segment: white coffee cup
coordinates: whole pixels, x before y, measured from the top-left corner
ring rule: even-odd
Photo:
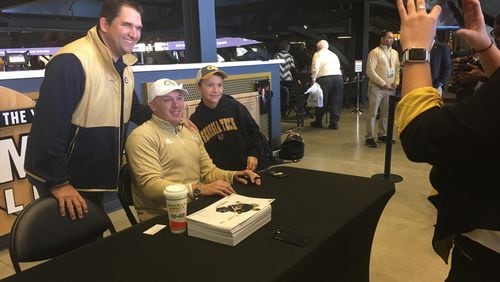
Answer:
[[[188,191],[186,186],[182,184],[173,184],[166,187],[164,191],[164,195],[166,200],[166,204],[167,210],[169,217],[169,225],[172,233],[176,234],[185,232],[187,224],[186,222],[187,204],[187,197]]]

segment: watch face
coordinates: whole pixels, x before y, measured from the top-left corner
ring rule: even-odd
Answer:
[[[409,60],[423,61],[426,60],[427,56],[427,52],[425,48],[413,48],[408,50],[409,54],[408,55]]]
[[[193,198],[197,199],[198,198],[201,196],[201,190],[199,188],[195,188],[193,191]]]

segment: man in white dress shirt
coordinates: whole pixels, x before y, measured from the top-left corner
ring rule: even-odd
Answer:
[[[311,81],[313,85],[315,81],[322,87],[324,101],[326,101],[323,108],[317,107],[315,111],[315,121],[311,122],[311,126],[314,127],[321,128],[324,111],[326,108],[330,113],[330,123],[328,127],[330,129],[338,130],[338,123],[340,119],[343,95],[343,81],[340,63],[338,56],[327,48],[330,46],[326,40],[320,40],[316,46],[317,50],[313,56],[311,67]]]

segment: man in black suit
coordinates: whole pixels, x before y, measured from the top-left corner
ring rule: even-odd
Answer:
[[[446,84],[450,76],[452,68],[450,51],[448,46],[435,40],[432,48],[430,54],[430,60],[432,83],[433,87],[436,88],[441,95],[444,87]]]

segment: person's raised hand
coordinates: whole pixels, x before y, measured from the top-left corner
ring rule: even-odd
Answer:
[[[425,0],[408,0],[405,8],[402,0],[396,0],[398,12],[401,20],[400,35],[400,41],[401,47],[404,51],[410,48],[425,48],[430,51],[436,32],[436,23],[442,8],[438,5],[435,5],[429,13],[427,13]]]
[[[464,27],[457,31],[457,35],[463,37],[470,46],[476,50],[485,50],[492,42],[489,36],[486,31],[484,19],[479,1],[480,0],[462,0],[462,7],[464,19]]]

